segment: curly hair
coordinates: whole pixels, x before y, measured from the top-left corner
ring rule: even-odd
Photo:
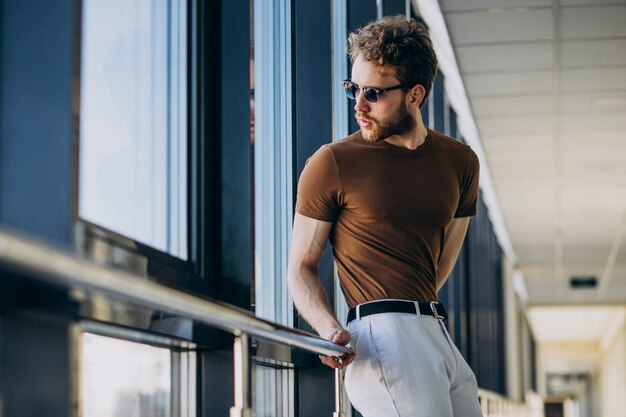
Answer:
[[[395,67],[397,77],[405,91],[418,84],[422,85],[426,91],[425,97],[429,96],[437,70],[438,63],[427,28],[421,23],[414,19],[408,20],[402,15],[388,16],[372,22],[350,34],[348,39],[346,51],[352,64],[360,54],[364,60],[377,63],[381,65],[388,64]],[[426,100],[425,98],[419,106],[422,107]]]

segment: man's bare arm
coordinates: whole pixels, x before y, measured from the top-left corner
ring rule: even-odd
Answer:
[[[443,251],[438,265],[436,281],[436,288],[438,292],[445,283],[454,267],[468,228],[470,217],[462,217],[453,219],[446,233],[444,243]]]
[[[296,213],[293,226],[292,245],[288,269],[288,285],[295,305],[299,312],[321,337],[338,344],[345,345],[350,341],[350,333],[337,321],[328,301],[327,296],[321,284],[318,271],[318,266],[324,251],[332,225],[332,223],[316,220]],[[344,360],[343,365],[333,358],[322,358],[322,362],[332,367],[344,367],[352,361],[351,357]]]

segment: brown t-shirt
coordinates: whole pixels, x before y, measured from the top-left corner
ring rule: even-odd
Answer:
[[[299,181],[296,211],[303,216],[334,223],[329,236],[342,288],[350,308],[368,301],[391,298],[425,301],[437,300],[435,278],[447,228],[454,217],[475,216],[478,191],[479,161],[469,146],[429,129],[425,142],[414,151],[382,141],[374,143],[363,140],[360,131],[342,140],[322,146],[307,162]]]

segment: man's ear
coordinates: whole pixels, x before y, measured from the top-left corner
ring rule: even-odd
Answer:
[[[409,90],[410,96],[410,102],[411,106],[415,106],[419,107],[421,104],[426,98],[426,92],[425,88],[421,85],[417,83],[414,87]]]

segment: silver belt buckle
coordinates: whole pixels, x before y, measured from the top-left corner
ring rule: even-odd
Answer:
[[[443,316],[439,315],[439,314],[436,307],[439,303],[434,301],[431,301],[429,304],[435,318],[438,319],[443,320],[446,318]]]

